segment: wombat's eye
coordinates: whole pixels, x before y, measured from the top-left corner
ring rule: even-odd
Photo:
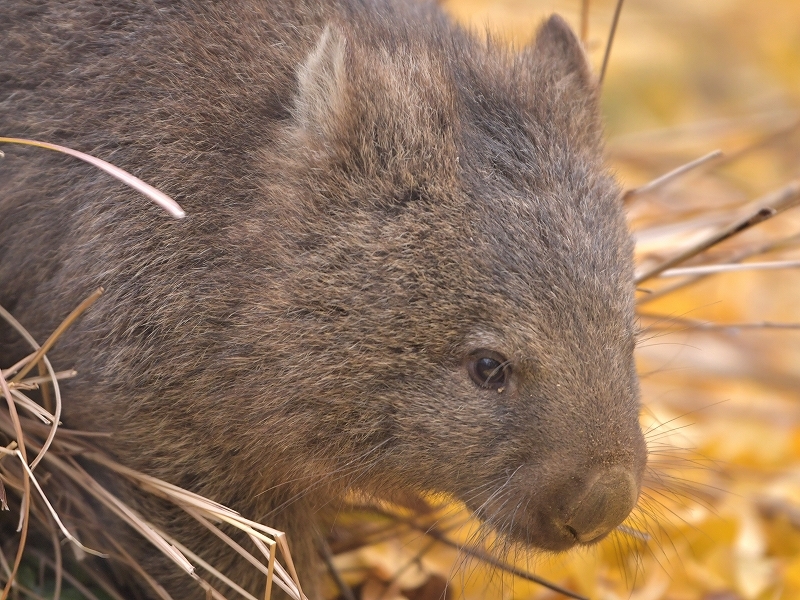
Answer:
[[[501,355],[491,350],[480,349],[474,352],[468,357],[467,368],[470,376],[475,384],[482,388],[489,389],[494,389],[500,392],[504,390],[511,373],[511,369],[510,362]]]

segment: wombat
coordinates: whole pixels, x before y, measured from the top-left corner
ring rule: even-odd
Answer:
[[[105,448],[126,465],[197,492],[286,531],[307,595],[318,597],[315,539],[316,511],[352,490],[387,498],[410,491],[446,492],[463,501],[491,528],[526,546],[557,552],[602,539],[622,522],[637,503],[646,457],[633,355],[635,334],[632,246],[616,184],[603,165],[597,88],[579,42],[561,17],[550,17],[529,46],[515,50],[453,24],[436,5],[386,0],[39,2],[3,0],[0,10],[0,134],[60,143],[108,160],[173,196],[188,213],[175,221],[102,172],[55,153],[6,145],[0,167],[0,302],[42,341],[71,309],[99,285],[108,291],[49,354],[59,368],[77,367],[80,377],[63,384],[65,426],[111,433]],[[176,535],[199,543],[203,556],[259,594],[264,577],[178,511],[162,507],[147,516]],[[132,549],[176,599],[204,597],[198,586],[150,548]],[[2,359],[13,360],[22,351],[4,329]],[[137,507],[150,502],[127,490]]]

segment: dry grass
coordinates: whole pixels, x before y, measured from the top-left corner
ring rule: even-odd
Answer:
[[[25,551],[30,527],[35,527],[54,542],[53,568],[55,575],[55,589],[60,590],[63,574],[59,534],[74,545],[76,552],[114,559],[133,567],[161,599],[167,600],[171,597],[139,566],[104,528],[90,526],[98,519],[93,506],[100,504],[133,529],[184,570],[212,598],[220,600],[224,598],[208,580],[208,574],[250,600],[255,598],[200,558],[191,548],[160,530],[105,488],[83,466],[91,462],[93,472],[104,469],[126,478],[144,491],[174,503],[229,544],[231,548],[263,573],[265,580],[264,598],[270,598],[273,582],[297,600],[303,597],[283,533],[247,519],[226,507],[190,492],[118,464],[93,443],[97,435],[60,428],[61,399],[58,381],[76,375],[74,371],[55,373],[45,353],[76,318],[98,298],[103,290],[98,290],[77,307],[41,348],[16,320],[2,308],[0,313],[31,345],[35,352],[0,374],[0,387],[7,402],[0,414],[0,433],[12,441],[0,450],[0,493],[4,509],[8,509],[7,494],[15,496],[14,506],[19,511],[18,542],[12,565],[2,558],[3,599],[10,594]],[[83,544],[60,516],[42,487],[56,491],[63,505],[69,505],[70,521],[89,525],[94,531],[92,544]],[[54,389],[53,411],[38,404],[24,392],[40,389],[48,384]],[[228,536],[218,525],[224,523],[245,533],[255,548],[249,552]],[[97,580],[97,584],[114,598],[121,597],[107,580]],[[37,364],[45,369],[47,376],[24,377]],[[287,568],[275,559],[279,551],[283,555]]]

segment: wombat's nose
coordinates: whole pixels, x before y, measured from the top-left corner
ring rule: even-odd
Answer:
[[[564,524],[580,543],[590,543],[598,540],[608,534],[623,521],[634,507],[638,498],[638,486],[632,474],[622,469],[602,470],[589,481],[584,494],[578,498]]]

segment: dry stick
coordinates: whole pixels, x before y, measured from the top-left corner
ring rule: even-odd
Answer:
[[[54,416],[39,405],[16,389],[9,386],[12,395],[15,400],[20,406],[39,419],[45,424],[51,426],[55,420]]]
[[[143,194],[176,218],[183,218],[185,213],[179,205],[170,197],[127,172],[103,160],[63,146],[32,140],[17,138],[0,137],[0,143],[10,143],[26,145],[57,151],[74,157],[84,161],[106,172],[120,181]]]
[[[45,453],[47,452],[55,437],[57,429],[60,423],[62,408],[62,403],[60,391],[60,387],[57,382],[58,381],[51,364],[45,355],[41,359],[50,374],[50,380],[53,385],[55,400],[55,410],[48,434],[45,441],[36,457],[30,464],[30,469],[34,470],[42,459]]]
[[[281,577],[285,577],[287,582],[293,584],[289,579],[288,574],[283,570],[280,564],[276,562],[277,544],[274,540],[268,540],[254,531],[250,531],[248,534],[251,540],[258,549],[268,560],[268,569],[267,580],[265,590],[265,600],[270,600],[273,580],[285,591],[293,598],[300,600],[307,600],[305,596],[298,590],[294,590],[290,593],[289,585],[281,580]],[[276,564],[277,564],[280,577],[274,580],[274,575]]]
[[[42,398],[42,403],[44,407],[48,412],[52,413],[54,409],[52,395],[51,397],[50,389],[47,385],[47,380],[41,385],[40,390]],[[37,363],[38,372],[40,377],[46,376],[47,372],[46,366],[42,360]]]
[[[12,378],[11,382],[19,382],[42,358],[45,353],[49,351],[66,329],[84,312],[103,294],[104,290],[100,286],[66,317],[46,341],[37,351],[32,360],[20,371]]]
[[[173,500],[178,499],[182,502],[192,505],[210,512],[214,510],[220,510],[228,512],[239,517],[238,513],[221,504],[189,491],[164,481],[129,468],[115,462],[103,454],[96,452],[81,452],[82,457],[104,466],[122,475],[126,476],[156,492],[160,497]],[[269,534],[280,533],[276,530],[270,530]]]
[[[673,325],[679,325],[682,330],[690,329],[713,330],[738,329],[756,329],[789,330],[800,329],[800,323],[755,322],[727,323],[708,322],[700,320],[683,317],[674,317],[649,313],[639,313],[639,317],[656,321],[657,322],[647,326],[648,330],[658,329],[659,330],[667,330],[671,329]]]
[[[30,334],[10,313],[0,306],[0,316],[4,318],[28,343],[36,351],[29,360],[44,364],[50,376],[55,397],[55,408],[54,419],[45,442],[42,446],[37,456],[30,465],[31,470],[34,470],[54,440],[60,419],[62,406],[60,390],[54,370],[44,352],[40,352],[42,349]],[[29,362],[28,367],[35,363]],[[62,324],[62,326],[66,323],[66,319]],[[11,382],[16,382],[14,378]]]
[[[245,590],[240,586],[187,547],[171,536],[160,530],[154,529],[161,536],[186,556],[192,559],[201,567],[207,571],[213,576],[224,583],[234,591],[248,600],[257,600],[257,598]],[[216,597],[225,598],[213,586],[198,575],[195,570],[191,575],[199,585],[209,593]]]
[[[50,383],[52,379],[50,375],[46,375],[42,376],[30,377],[18,382],[20,383],[9,384],[12,389],[37,389],[37,386],[44,383]],[[77,370],[71,370],[55,372],[55,379],[60,380],[74,378],[77,374]]]
[[[285,533],[279,532],[275,537],[275,541],[283,553],[286,563],[286,568],[291,576],[299,592],[300,599],[305,598],[305,597],[300,584],[298,575],[296,571],[288,545]]]
[[[268,559],[268,564],[264,565],[249,552],[208,520],[201,514],[194,509],[187,506],[181,507],[191,516],[211,531],[242,556],[266,576],[265,600],[270,599],[273,580],[275,548],[273,543],[272,549],[266,549],[261,541],[256,538],[251,537],[251,539]],[[284,588],[287,593],[291,594],[288,589]]]
[[[598,87],[602,87],[606,72],[608,63],[610,58],[611,50],[617,27],[620,16],[623,3],[623,0],[618,0],[616,5],[611,27],[608,38],[603,60],[599,78]]]
[[[800,234],[796,234],[778,240],[774,240],[756,247],[747,249],[739,252],[731,256],[727,259],[729,264],[734,263],[784,247],[790,247],[800,243]],[[648,303],[672,293],[680,289],[701,281],[709,275],[698,275],[687,278],[674,284],[664,287],[654,292],[650,292],[648,296],[638,299],[637,304],[642,305]]]
[[[719,243],[771,218],[797,204],[800,199],[800,180],[796,180],[777,191],[766,195],[763,199],[756,203],[762,206],[749,215],[733,223],[673,257],[662,262],[634,278],[636,286],[658,275],[670,268],[682,263]]]
[[[357,600],[351,588],[344,580],[335,565],[333,560],[333,556],[330,548],[323,536],[319,535],[317,541],[318,550],[330,574],[333,578],[344,600]]]
[[[436,528],[426,529],[412,524],[412,526],[438,541],[457,550],[518,577],[538,584],[576,600],[590,600],[586,597],[576,593],[503,561],[496,559],[489,554],[479,549],[461,545],[456,542],[451,540],[439,532]]]
[[[65,443],[61,440],[59,446],[74,453],[80,453],[83,457],[92,459],[137,481],[142,487],[187,509],[186,505],[195,506],[216,518],[229,523],[245,531],[268,559],[267,575],[268,591],[271,587],[275,566],[274,559],[276,542],[265,537],[253,528],[260,529],[271,535],[278,536],[281,532],[257,523],[246,520],[233,511],[219,504],[165,482],[137,472],[109,461],[103,456],[90,451],[85,451],[75,444]],[[279,577],[275,582],[291,596],[300,597],[300,591],[291,589],[294,583],[289,574],[278,564]],[[93,486],[97,484],[87,476],[87,480],[82,487],[88,491],[87,482]],[[62,464],[56,457],[48,456],[48,460],[55,461],[56,465]],[[273,548],[271,552],[258,537],[262,539]],[[30,422],[30,427],[35,428],[39,425],[35,422]],[[136,529],[137,523],[128,523]],[[61,465],[61,471],[69,475]],[[285,579],[286,583],[280,579]]]
[[[517,567],[495,558],[489,554],[477,548],[465,546],[451,540],[434,526],[422,526],[414,520],[400,516],[380,507],[371,507],[374,512],[404,524],[446,545],[495,567],[521,578],[538,584],[576,600],[590,600],[585,597]]]
[[[274,550],[268,553],[269,555],[268,562],[272,564],[266,566],[257,559],[237,542],[231,538],[194,509],[184,506],[183,509],[191,516],[212,532],[243,557],[267,577],[264,599],[269,600],[271,594],[273,567],[274,569]]]
[[[277,543],[272,545],[269,553],[268,564],[268,570],[264,596],[264,600],[271,600],[271,595],[275,566],[275,556],[277,553]],[[259,541],[257,537],[251,535],[251,540],[258,544]],[[298,595],[304,598],[300,592]]]
[[[153,477],[138,472],[109,460],[104,456],[97,453],[82,453],[82,456],[109,468],[136,481],[142,488],[181,506],[186,510],[186,505],[202,510],[216,518],[230,524],[247,533],[251,536],[262,536],[261,531],[278,539],[284,535],[282,532],[244,518],[234,511],[218,503]],[[291,556],[284,541],[282,548],[287,559],[287,570],[278,563],[277,568],[279,575],[276,583],[290,595],[301,596],[302,590],[290,590],[290,583],[297,585],[297,576],[291,561]],[[262,552],[272,561],[274,554],[269,552],[262,544],[259,548],[263,548]],[[264,537],[263,541],[270,544],[276,544],[273,540]],[[268,573],[268,578],[271,584],[271,574]],[[254,543],[259,544],[257,540],[253,538]]]
[[[44,457],[63,473],[81,485],[81,487],[133,528],[176,564],[189,574],[193,572],[194,568],[188,560],[175,548],[169,545],[154,529],[152,525],[131,509],[86,473],[84,469],[74,460],[66,460],[49,453]]]
[[[580,23],[580,38],[584,48],[588,50],[588,38],[589,16],[589,12],[590,0],[582,0]]]
[[[14,375],[21,368],[27,364],[35,355],[39,347],[38,343],[34,342],[35,346],[34,352],[28,355],[7,369],[0,370],[4,377],[8,378]],[[0,316],[7,320],[14,326],[17,331],[24,328],[16,321],[7,311],[0,306]]]
[[[1,477],[0,479],[0,511],[9,510],[5,488]]]
[[[266,576],[268,572],[268,567],[263,564],[237,542],[226,534],[193,508],[184,505],[183,509],[191,516],[208,529],[232,548]]]
[[[682,165],[664,174],[641,186],[625,191],[623,195],[623,202],[628,203],[636,196],[650,192],[658,188],[711,161],[723,156],[723,152],[717,149],[699,158]]]
[[[93,550],[85,546],[74,536],[66,528],[52,505],[47,498],[37,480],[28,466],[24,461],[21,452],[15,451],[19,458],[25,471],[39,494],[50,514],[57,524],[66,538],[87,553],[102,557],[107,557],[103,553]]]
[[[274,558],[274,549],[272,553],[254,536],[262,536],[261,531],[276,538],[279,544],[283,533],[274,529],[244,518],[234,511],[220,504],[168,483],[115,463],[103,455],[92,452],[82,452],[82,457],[94,461],[134,480],[143,488],[180,506],[186,510],[186,505],[199,509],[246,532],[270,561],[268,576],[268,584],[271,588],[272,578],[272,562]],[[279,564],[275,564],[279,577],[274,581],[291,596],[303,597],[297,579],[285,539],[281,548],[286,557],[287,569]],[[272,545],[277,543],[264,537],[263,541]],[[290,588],[292,584],[297,587],[297,591]]]
[[[719,273],[764,270],[795,269],[800,267],[800,261],[769,261],[765,262],[739,263],[727,263],[712,265],[702,265],[691,267],[668,269],[658,276],[664,278],[714,274]]]

